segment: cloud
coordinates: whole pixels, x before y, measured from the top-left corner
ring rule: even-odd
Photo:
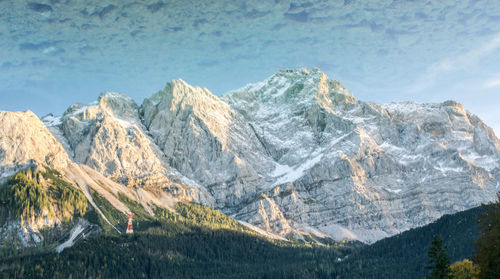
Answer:
[[[489,89],[493,88],[500,87],[500,73],[499,73],[494,77],[492,78],[483,83],[482,88],[485,89]]]
[[[446,58],[433,64],[428,67],[424,74],[420,76],[414,84],[410,86],[410,92],[416,92],[421,91],[433,85],[438,76],[458,70],[466,70],[476,64],[481,59],[499,48],[500,48],[500,33],[496,33],[491,40],[472,50],[461,55]],[[489,85],[498,86],[495,81]],[[500,82],[497,78],[496,82]]]

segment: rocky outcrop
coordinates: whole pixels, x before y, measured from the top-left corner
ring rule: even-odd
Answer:
[[[138,115],[138,107],[132,99],[121,94],[115,93],[103,93],[97,102],[88,106],[79,104],[72,105],[62,116],[60,127],[74,153],[74,161],[86,165],[122,184],[129,186],[151,185],[168,183],[162,161],[162,153],[152,144],[143,130]]]
[[[16,112],[0,111],[0,186],[11,176],[22,170],[40,165],[45,165],[55,169],[64,169],[71,161],[66,152],[59,142],[47,129],[40,119],[32,111],[20,112]]]
[[[146,99],[141,107],[144,123],[155,142],[160,148],[168,159],[169,165],[176,169],[187,177],[198,182],[206,187],[215,198],[217,207],[222,208],[236,206],[249,197],[255,195],[261,187],[267,184],[269,180],[269,174],[273,167],[267,156],[266,151],[251,127],[241,116],[216,96],[212,95],[208,90],[197,87],[193,87],[180,80],[174,80],[161,91]]]
[[[67,141],[71,153],[75,162],[86,165],[114,181],[131,188],[130,190],[137,193],[138,189],[146,188],[160,199],[164,191],[181,200],[192,200],[213,206],[213,199],[203,187],[199,187],[196,183],[186,182],[184,177],[168,166],[165,155],[154,143],[143,125],[139,116],[139,108],[131,98],[119,93],[105,92],[100,95],[97,101],[89,105],[77,104],[72,105],[62,116],[59,121],[53,121],[47,125],[54,123],[51,127],[53,132],[62,136],[62,141]]]

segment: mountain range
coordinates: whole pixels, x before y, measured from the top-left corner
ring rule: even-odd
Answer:
[[[500,184],[500,142],[491,128],[454,101],[424,104],[411,102],[380,104],[360,101],[337,81],[330,79],[318,69],[281,70],[264,81],[229,92],[221,97],[215,96],[207,89],[192,86],[180,79],[169,82],[164,89],[145,99],[141,105],[125,95],[112,92],[103,92],[93,104],[73,104],[60,116],[48,115],[39,119],[33,112],[0,112],[0,184],[12,185],[13,177],[20,172],[30,170],[27,176],[44,189],[50,189],[61,180],[80,191],[88,201],[90,210],[112,227],[116,225],[98,199],[104,198],[110,205],[124,216],[131,211],[129,200],[139,203],[147,213],[154,216],[157,206],[175,212],[177,202],[196,202],[223,212],[250,228],[268,237],[279,239],[351,239],[369,243],[433,222],[443,215],[463,211],[494,200]],[[67,218],[43,207],[37,207],[27,219],[11,213],[2,214],[0,233],[4,246],[9,238],[17,238],[22,247],[36,246],[43,242],[45,229],[62,228],[66,233],[90,225],[85,218],[76,218],[67,226]],[[57,173],[50,177],[39,173]]]

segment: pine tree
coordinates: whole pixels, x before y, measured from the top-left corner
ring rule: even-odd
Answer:
[[[450,271],[450,259],[445,250],[445,247],[440,237],[435,235],[432,242],[431,246],[428,251],[428,255],[430,259],[429,264],[426,268],[431,270],[431,271],[427,278],[432,279],[446,279],[451,278]]]

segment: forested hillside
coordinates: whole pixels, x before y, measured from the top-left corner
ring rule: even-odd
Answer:
[[[73,225],[76,217],[84,216],[87,212],[88,206],[87,200],[82,192],[63,179],[59,172],[49,168],[41,170],[30,169],[19,172],[8,179],[5,185],[0,185],[0,255],[8,255],[17,254],[19,249],[40,245],[43,240],[45,246],[56,244],[59,239],[63,237]]]
[[[177,214],[161,208],[154,208],[156,217],[151,217],[137,204],[121,197],[136,214],[134,235],[120,235],[111,229],[96,237],[86,239],[59,254],[49,251],[37,254],[2,259],[3,278],[216,278],[423,278],[426,273],[427,250],[435,233],[440,235],[448,247],[447,251],[454,261],[469,257],[474,252],[472,244],[478,234],[475,219],[485,209],[477,208],[443,217],[428,226],[411,230],[368,246],[358,242],[334,243],[323,245],[301,242],[288,242],[265,239],[219,212],[197,204],[177,204]],[[116,223],[124,231],[124,219]]]
[[[478,207],[462,212],[451,215],[446,215],[442,217],[435,222],[423,227],[410,230],[395,236],[381,240],[371,245],[364,246],[347,259],[344,265],[339,266],[339,272],[343,274],[349,274],[349,278],[424,278],[428,271],[425,268],[429,260],[427,253],[434,235],[440,236],[447,248],[446,251],[450,258],[452,263],[458,261],[471,257],[475,251],[473,243],[479,235],[478,226],[476,220],[486,210],[482,207]]]
[[[35,278],[155,278],[159,277],[178,278],[233,278],[237,276],[245,278],[294,276],[298,278],[315,277],[320,274],[328,277],[335,267],[330,264],[349,254],[361,243],[337,243],[331,246],[321,246],[313,244],[269,240],[247,229],[234,220],[210,208],[194,204],[180,204],[176,207],[179,215],[156,207],[156,218],[150,220],[140,217],[136,222],[140,224],[134,235],[119,235],[111,230],[97,237],[84,240],[59,254],[48,252],[37,255],[4,259],[3,268],[12,267],[3,271],[4,277]],[[137,211],[136,216],[145,216],[143,212]]]

